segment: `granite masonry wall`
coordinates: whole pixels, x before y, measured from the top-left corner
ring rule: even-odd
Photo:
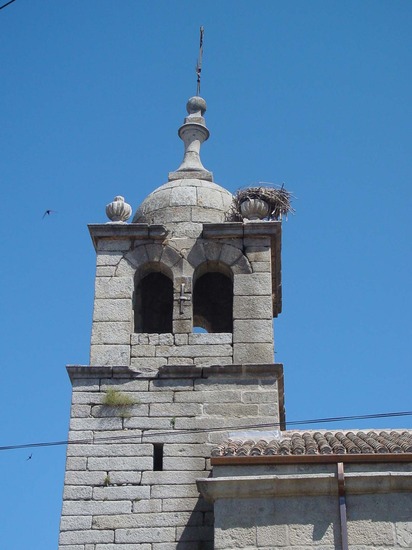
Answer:
[[[282,365],[233,365],[210,367],[176,365],[163,367],[153,376],[144,376],[126,367],[68,367],[73,387],[69,440],[59,546],[60,550],[200,550],[213,548],[213,506],[200,497],[195,481],[210,476],[210,449],[240,428],[279,422],[278,388],[282,381]],[[106,405],[108,390],[116,390],[117,396],[128,397],[133,405]]]
[[[268,549],[303,550],[309,548],[316,548],[324,550],[341,550],[341,531],[336,464],[263,465],[259,466],[249,464],[244,466],[213,466],[213,479],[198,482],[201,492],[214,502],[215,526],[215,550],[242,549]],[[346,510],[349,549],[354,550],[378,550],[412,548],[412,501],[410,494],[412,487],[411,465],[407,463],[345,464]]]

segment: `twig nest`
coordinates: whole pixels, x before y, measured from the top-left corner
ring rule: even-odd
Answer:
[[[132,213],[132,209],[130,205],[124,201],[124,197],[120,196],[116,196],[113,201],[106,206],[106,213],[107,217],[111,220],[111,223],[123,223],[131,217]]]
[[[243,218],[249,220],[259,220],[263,219],[267,217],[269,213],[269,204],[265,201],[261,199],[257,198],[247,198],[240,203],[240,212]]]
[[[249,187],[238,190],[233,197],[232,205],[228,217],[228,221],[257,220],[280,220],[284,214],[286,217],[288,213],[294,213],[291,203],[292,193],[286,190],[283,186],[281,188],[270,186]]]

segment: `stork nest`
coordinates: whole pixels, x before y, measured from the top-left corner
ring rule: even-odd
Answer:
[[[292,214],[296,211],[291,207],[291,201],[293,194],[285,189],[283,186],[279,187],[271,187],[265,186],[251,187],[240,189],[234,194],[231,209],[228,217],[228,221],[242,221],[243,219],[240,208],[242,203],[249,199],[260,199],[266,202],[269,206],[269,213],[265,219],[270,220],[278,220],[290,213]]]

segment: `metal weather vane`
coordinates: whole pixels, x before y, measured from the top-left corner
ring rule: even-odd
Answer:
[[[199,54],[196,66],[197,82],[197,87],[196,96],[200,96],[200,88],[201,76],[202,64],[203,48],[203,44],[204,28],[202,25],[200,28],[200,39],[199,50]]]

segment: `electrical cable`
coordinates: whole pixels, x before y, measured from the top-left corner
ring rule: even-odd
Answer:
[[[14,2],[16,0],[10,0],[10,1],[6,3],[1,6],[0,5],[0,10],[8,6]]]
[[[123,441],[133,439],[138,439],[140,440],[161,436],[182,435],[197,433],[209,433],[223,431],[238,431],[248,429],[257,429],[261,428],[280,429],[280,423],[263,424],[239,426],[229,426],[211,429],[173,430],[162,431],[150,430],[150,434],[145,432],[149,430],[140,430],[139,435],[109,436],[100,438],[84,439],[77,439],[47,442],[41,442],[4,446],[0,446],[0,451],[68,445],[77,444],[94,444],[107,443],[115,441]],[[301,420],[286,422],[286,427],[299,425],[358,420],[384,418],[389,418],[407,416],[412,416],[412,411],[405,411],[401,412],[377,413],[376,414],[358,415]]]

